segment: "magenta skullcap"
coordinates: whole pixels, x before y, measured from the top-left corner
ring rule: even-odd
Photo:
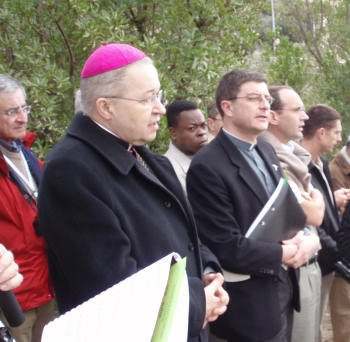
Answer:
[[[127,44],[117,43],[110,43],[102,46],[96,49],[89,57],[85,63],[81,73],[81,78],[86,78],[98,75],[108,71],[114,70],[120,68],[137,61],[140,60],[146,56],[144,52],[132,46]]]

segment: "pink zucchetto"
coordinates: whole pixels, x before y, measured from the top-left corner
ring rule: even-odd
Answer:
[[[94,76],[113,70],[120,68],[146,57],[145,53],[138,49],[132,46],[127,44],[117,43],[110,43],[102,46],[96,49],[89,57],[85,63],[81,73],[81,78],[86,78]]]

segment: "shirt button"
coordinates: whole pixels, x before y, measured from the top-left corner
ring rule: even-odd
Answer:
[[[169,201],[165,201],[164,204],[166,208],[171,208],[171,202]]]
[[[188,246],[189,251],[192,251],[190,252],[194,251],[194,245],[191,243],[189,243]]]

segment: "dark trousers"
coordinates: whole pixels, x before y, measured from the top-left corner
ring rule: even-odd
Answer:
[[[287,271],[282,267],[279,276],[279,283],[278,294],[281,307],[281,319],[282,323],[281,328],[277,335],[270,339],[263,341],[266,342],[291,342],[291,336],[293,317],[292,297],[293,293],[293,289],[291,281]]]
[[[261,341],[251,341],[254,342],[291,342],[291,335],[293,319],[293,308],[292,303],[293,291],[293,287],[289,276],[288,271],[281,267],[280,273],[278,279],[278,293],[281,311],[281,328],[279,332],[273,337],[267,340]],[[211,335],[208,342],[240,342],[232,339],[226,340],[218,338],[213,335]]]

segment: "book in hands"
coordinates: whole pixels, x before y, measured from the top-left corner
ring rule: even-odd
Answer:
[[[187,340],[187,320],[188,314],[189,296],[186,272],[186,258],[174,258],[174,261],[171,267],[167,284],[153,333],[151,342],[176,342],[182,340]],[[180,307],[185,304],[185,311]],[[186,329],[184,329],[184,325],[186,325]]]
[[[186,341],[188,330],[189,300],[189,292],[186,271],[186,258],[181,258],[177,253],[172,253],[159,260],[85,302],[46,325],[43,332],[42,342],[84,342],[107,341],[137,341],[170,342]]]
[[[280,242],[292,238],[297,232],[305,227],[306,217],[304,212],[286,179],[281,178],[274,192],[266,203],[249,228],[244,237],[270,242]]]

